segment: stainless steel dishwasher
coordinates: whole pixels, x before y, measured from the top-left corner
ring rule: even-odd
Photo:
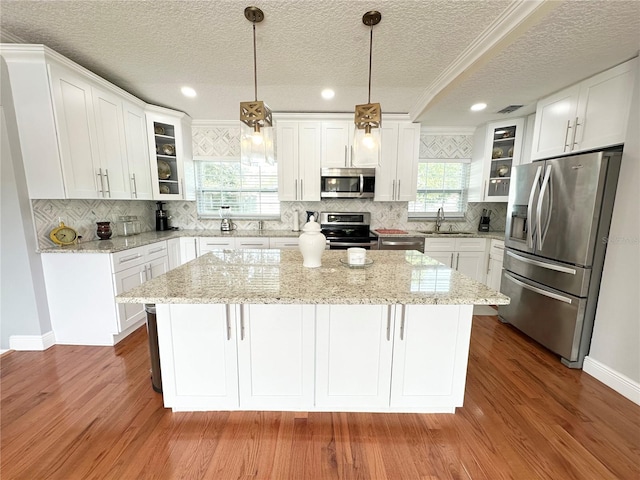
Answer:
[[[399,236],[393,237],[387,236],[383,237],[378,237],[378,250],[417,250],[424,253],[425,237]]]

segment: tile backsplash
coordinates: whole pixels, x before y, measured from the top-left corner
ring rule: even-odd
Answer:
[[[143,231],[155,230],[155,201],[125,200],[32,200],[33,211],[39,244],[42,249],[55,245],[49,238],[49,233],[61,220],[66,224],[75,228],[85,241],[97,240],[96,229],[96,221],[110,221],[116,236],[118,216],[134,215],[139,218]],[[409,230],[424,230],[433,228],[435,222],[425,221],[408,221],[406,202],[377,202],[366,200],[328,200],[319,202],[281,202],[280,220],[264,220],[264,228],[268,230],[287,230],[292,228],[294,215],[298,215],[301,227],[306,219],[305,211],[371,212],[372,228],[393,228]],[[470,203],[464,218],[444,220],[444,229],[453,224],[453,230],[476,232],[482,208],[491,209],[491,230],[501,231],[505,229],[507,203]],[[164,204],[170,218],[170,225],[184,229],[203,230],[219,230],[220,220],[198,218],[195,201],[169,201]],[[257,221],[252,220],[235,220],[239,229],[257,229]]]

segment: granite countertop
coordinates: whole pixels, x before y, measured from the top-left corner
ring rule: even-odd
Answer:
[[[174,238],[185,237],[262,237],[277,238],[298,237],[302,232],[296,232],[289,230],[236,230],[224,233],[219,230],[170,230],[168,231],[151,231],[127,237],[117,236],[107,240],[98,240],[82,242],[78,244],[60,247],[53,245],[49,247],[38,249],[38,253],[114,253]],[[477,232],[445,234],[427,234],[417,231],[408,230],[403,234],[382,234],[373,229],[372,232],[381,237],[390,237],[407,236],[431,238],[447,237],[480,238],[486,238],[504,240],[504,232]]]
[[[265,250],[221,250],[211,252],[116,297],[117,303],[196,304],[241,304],[246,303],[269,304],[387,304],[494,305],[509,304],[509,298],[417,251],[369,251],[366,258],[373,260],[373,264],[365,268],[350,268],[340,262],[347,259],[345,250],[328,250],[323,252],[322,267],[308,268],[302,266],[303,261],[301,253],[295,250]]]
[[[298,237],[302,232],[296,232],[289,230],[236,230],[224,233],[219,230],[170,230],[166,231],[152,231],[130,236],[116,236],[106,240],[98,240],[83,242],[73,245],[60,247],[54,245],[50,247],[38,249],[38,253],[114,253],[170,239],[182,237],[266,237],[270,238],[281,237]]]

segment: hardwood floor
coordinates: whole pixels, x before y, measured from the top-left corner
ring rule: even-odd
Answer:
[[[146,333],[143,327],[115,347],[55,346],[44,352],[12,352],[0,358],[1,416],[1,480],[26,479],[287,479],[518,479],[640,479],[640,408],[583,372],[564,368],[556,357],[494,317],[476,315],[473,327],[465,405],[454,415],[256,412],[174,413],[163,408],[161,396],[151,389]]]

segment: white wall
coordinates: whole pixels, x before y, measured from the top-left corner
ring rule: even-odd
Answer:
[[[640,195],[638,189],[640,185],[640,67],[636,79],[629,122],[608,243],[590,351],[583,369],[640,405]]]
[[[0,349],[8,349],[10,336],[25,336],[29,339],[39,340],[46,334],[50,335],[51,327],[40,255],[36,254],[37,244],[28,196],[17,127],[6,65],[5,61],[0,58],[1,62],[0,138],[0,280]]]

